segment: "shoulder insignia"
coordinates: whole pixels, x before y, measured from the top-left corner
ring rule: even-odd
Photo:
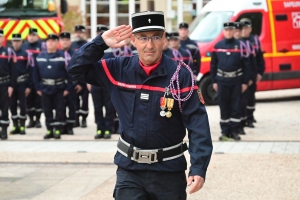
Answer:
[[[197,91],[200,102],[204,105],[205,103],[203,96],[199,88]]]

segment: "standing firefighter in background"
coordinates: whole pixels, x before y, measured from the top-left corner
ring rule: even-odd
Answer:
[[[112,129],[113,125],[113,121],[115,116],[115,110],[111,101],[110,95],[106,88],[96,86],[92,85],[91,88],[91,92],[94,105],[95,115],[95,121],[97,125],[97,134],[95,135],[95,139],[98,139],[103,138],[107,139],[111,138]],[[97,31],[98,35],[110,29],[106,26],[102,25],[97,27]],[[107,59],[110,58],[114,58],[114,57],[110,50],[109,52],[104,52],[104,54],[103,58]],[[105,107],[105,115],[104,115],[103,111],[103,107]]]
[[[80,126],[79,118],[81,115],[82,119],[81,127],[85,128],[86,127],[87,127],[86,119],[88,115],[89,111],[88,104],[88,100],[89,92],[87,86],[87,84],[82,82],[78,82],[78,83],[81,87],[81,91],[77,93],[76,113],[77,114],[75,126],[76,127]],[[73,42],[71,48],[76,51],[77,50],[82,46],[88,42],[85,39],[86,36],[85,31],[85,26],[81,25],[76,25],[75,28],[75,38],[78,40]]]
[[[31,91],[28,96],[27,99],[27,113],[29,117],[29,123],[26,128],[33,128],[31,127],[41,128],[40,117],[42,112],[41,97],[36,93],[33,82],[30,83],[31,87]],[[45,47],[43,49],[43,44],[39,39],[38,34],[38,30],[35,28],[29,28],[29,34],[26,42],[23,43],[22,48],[26,50],[28,52],[32,53],[32,54],[35,60],[37,56]]]
[[[47,50],[38,55],[36,59],[36,65],[34,69],[33,77],[35,86],[37,92],[42,98],[42,103],[46,119],[47,134],[44,137],[44,139],[49,139],[51,138],[60,139],[61,130],[64,124],[64,114],[65,108],[64,97],[69,93],[68,91],[72,89],[72,82],[67,73],[66,70],[65,56],[63,51],[57,50],[59,37],[55,34],[49,34],[47,38],[46,45]],[[53,115],[53,110],[55,110],[55,118]]]
[[[207,114],[204,106],[199,98],[192,70],[182,62],[177,62],[162,54],[164,31],[164,17],[163,12],[155,11],[149,11],[132,14],[132,27],[123,25],[109,30],[98,36],[91,42],[78,50],[73,56],[68,67],[69,72],[73,78],[99,86],[106,87],[111,95],[111,99],[119,115],[121,125],[121,133],[114,161],[118,166],[117,173],[117,181],[113,197],[118,200],[139,199],[186,199],[186,186],[191,184],[190,193],[194,193],[202,188],[212,151],[212,144]],[[131,37],[133,44],[137,49],[138,55],[127,57],[121,57],[100,60],[104,54],[104,50],[109,47],[118,48],[125,45],[124,39]],[[185,172],[187,165],[183,152],[188,149],[187,144],[182,142],[188,129],[189,141],[189,149],[191,164],[188,181],[185,177]]]
[[[180,38],[181,41],[180,44],[182,48],[187,49],[189,50],[193,58],[193,65],[191,66],[193,70],[195,76],[197,76],[199,74],[201,66],[201,62],[200,51],[198,47],[197,43],[189,38],[189,29],[188,31],[189,26],[187,23],[183,22],[179,24],[179,28],[178,31]]]
[[[76,121],[76,107],[77,93],[79,93],[82,89],[81,85],[77,83],[79,82],[74,80],[72,81],[73,87],[69,90],[69,94],[65,97],[66,107],[64,108],[68,107],[68,118],[67,116],[66,109],[65,111],[66,123],[61,134],[65,134],[72,135],[74,134],[73,129],[74,126]],[[67,64],[71,58],[72,54],[73,56],[74,51],[71,47],[72,42],[71,41],[71,33],[67,32],[61,32],[60,35],[60,42],[61,48],[64,52],[65,58],[65,63]]]
[[[22,44],[22,39],[21,34],[17,33],[12,35],[12,44],[15,55],[17,61],[15,65],[17,73],[17,82],[12,95],[11,99],[10,108],[12,116],[11,116],[13,123],[13,130],[9,133],[14,134],[25,134],[26,109],[26,98],[31,91],[32,86],[31,75],[31,71],[34,64],[34,60],[30,52],[26,52],[26,49],[21,48]],[[19,102],[20,113],[18,116],[18,103]]]
[[[220,108],[221,114],[221,118],[220,122],[222,134],[220,138],[221,141],[225,141],[232,137],[235,140],[239,140],[241,139],[239,135],[241,118],[240,114],[241,102],[241,94],[246,91],[248,86],[250,71],[250,65],[249,58],[242,56],[240,48],[240,42],[234,38],[235,26],[234,22],[228,22],[224,24],[224,28],[223,32],[225,38],[219,42],[215,45],[214,50],[212,54],[211,67],[211,74],[213,82],[213,87],[218,93],[218,100]]]
[[[15,64],[16,60],[14,60],[11,49],[6,48],[2,46],[4,38],[4,33],[2,29],[0,29],[0,95],[0,117],[1,135],[1,139],[6,141],[7,137],[7,128],[9,125],[8,111],[9,105],[9,98],[12,96],[13,90],[16,84],[16,80],[17,76],[14,64]]]
[[[186,64],[190,66],[193,66],[193,59],[189,51],[189,50],[182,48],[180,44],[179,36],[178,32],[172,32],[168,34],[169,38],[169,44],[171,51],[167,52],[167,51],[163,53],[171,58],[176,61],[182,61]]]
[[[247,112],[246,126],[251,127],[249,128],[254,128],[253,122],[254,123],[255,122],[254,115],[253,115],[255,108],[255,95],[257,84],[262,78],[263,74],[265,70],[265,63],[258,36],[256,35],[251,34],[252,30],[252,24],[250,20],[248,19],[242,19],[241,21],[242,31],[241,33],[242,37],[242,41],[246,42],[247,49],[249,52],[249,54],[251,62],[251,70],[250,81],[248,91]]]

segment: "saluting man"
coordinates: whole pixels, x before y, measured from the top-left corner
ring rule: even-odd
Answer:
[[[182,48],[180,44],[180,41],[178,32],[172,32],[168,34],[169,38],[169,44],[171,51],[167,52],[163,52],[166,53],[164,54],[172,58],[173,60],[178,61],[182,61],[186,64],[190,66],[193,66],[193,60],[192,56],[189,51],[189,50]]]
[[[1,28],[0,31],[0,95],[0,117],[1,135],[1,139],[6,141],[7,137],[7,128],[9,125],[8,111],[9,107],[9,101],[11,97],[13,92],[13,88],[14,88],[16,84],[17,72],[16,74],[15,64],[16,60],[15,59],[11,49],[2,46],[4,38],[4,32]]]
[[[27,128],[31,128],[35,127],[37,128],[41,128],[40,117],[42,112],[41,97],[37,94],[35,90],[34,84],[35,83],[31,82],[31,91],[27,97],[27,113],[29,117],[29,122],[27,126]],[[39,53],[40,54],[42,50],[45,50],[45,43],[42,42],[39,38],[38,33],[38,29],[32,27],[30,28],[29,29],[29,34],[26,41],[23,43],[22,48],[33,55],[33,56],[35,60]],[[31,81],[33,81],[32,78]]]
[[[200,50],[196,42],[190,39],[189,36],[189,29],[188,31],[189,26],[188,23],[184,22],[183,22],[179,24],[179,28],[178,31],[180,38],[180,43],[181,47],[189,50],[193,58],[193,66],[191,66],[193,70],[195,76],[197,76],[199,74],[201,66],[201,55]]]
[[[220,125],[221,127],[222,135],[219,139],[222,141],[226,141],[231,138],[235,140],[239,140],[241,139],[239,135],[241,118],[240,110],[241,108],[241,94],[245,92],[248,86],[249,77],[250,73],[250,62],[248,57],[244,57],[241,53],[240,45],[240,41],[234,38],[235,26],[234,22],[228,22],[224,24],[224,31],[223,29],[224,38],[215,45],[214,50],[212,54],[211,67],[211,74],[213,82],[213,86],[214,90],[218,92],[218,102],[220,107],[221,115]]]
[[[42,103],[46,119],[47,134],[44,137],[44,139],[49,139],[51,138],[60,139],[61,131],[64,124],[64,112],[65,108],[64,98],[69,92],[72,88],[72,83],[71,79],[68,75],[66,69],[65,56],[63,51],[58,50],[58,43],[59,37],[55,34],[48,34],[46,44],[47,50],[38,55],[36,59],[36,65],[34,69],[33,77],[35,86],[37,92],[42,98]],[[53,114],[53,110],[55,110],[55,119]]]
[[[13,130],[9,133],[14,134],[25,134],[26,109],[26,98],[31,91],[32,86],[31,73],[32,68],[34,65],[34,58],[32,57],[32,53],[28,52],[22,48],[22,38],[20,33],[13,33],[12,36],[12,43],[13,49],[15,53],[16,59],[17,60],[15,65],[17,73],[17,84],[15,85],[10,104],[10,108],[12,116],[11,116],[13,123]],[[18,116],[18,103],[19,104],[20,112]]]
[[[88,104],[88,100],[89,92],[86,84],[81,82],[78,82],[82,89],[77,94],[76,113],[77,113],[75,127],[76,127],[80,126],[79,117],[81,116],[82,118],[81,127],[85,128],[87,125],[86,119],[88,115],[89,111]],[[76,51],[77,50],[82,46],[88,42],[85,39],[86,35],[86,31],[85,26],[81,25],[76,25],[75,28],[75,35],[76,41],[73,42],[71,48]]]
[[[73,56],[68,67],[69,74],[76,79],[107,88],[120,119],[121,125],[121,133],[118,145],[118,151],[113,162],[118,165],[117,176],[117,181],[114,192],[114,199],[142,199],[186,199],[186,186],[191,184],[190,193],[194,193],[202,188],[212,151],[212,144],[207,114],[201,96],[198,95],[192,70],[182,62],[177,62],[162,54],[163,40],[165,28],[163,12],[155,11],[149,11],[132,14],[132,27],[123,25],[111,29],[96,37],[93,41],[79,49]],[[133,44],[137,49],[138,55],[127,57],[120,57],[100,60],[104,54],[104,50],[109,47],[118,48],[125,45],[124,39],[131,37]],[[186,180],[185,172],[187,165],[183,152],[189,149],[191,164],[188,180]],[[189,148],[183,140],[188,129],[189,141]]]

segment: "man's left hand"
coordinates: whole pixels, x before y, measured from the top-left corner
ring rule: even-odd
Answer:
[[[196,175],[194,176],[189,176],[187,183],[187,186],[191,186],[190,191],[189,189],[189,194],[190,194],[194,193],[198,191],[202,188],[204,184],[204,179],[200,176]]]
[[[68,95],[69,93],[66,89],[63,94],[64,97]]]

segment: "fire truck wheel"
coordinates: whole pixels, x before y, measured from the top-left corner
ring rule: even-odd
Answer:
[[[209,75],[205,76],[201,82],[200,81],[199,87],[201,90],[206,105],[217,105],[217,93],[213,88],[213,84]]]

